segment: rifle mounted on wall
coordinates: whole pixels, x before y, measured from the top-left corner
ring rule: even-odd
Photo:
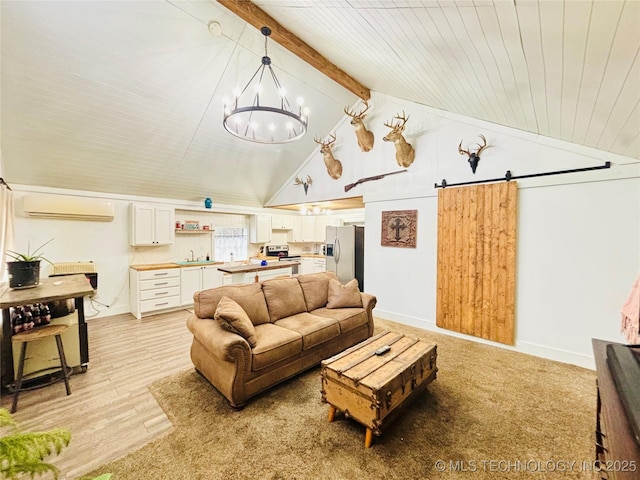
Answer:
[[[408,170],[404,169],[397,171],[374,176],[362,178],[353,183],[349,184],[344,187],[345,192],[347,192],[359,184],[369,181],[382,179],[387,176],[393,175],[405,172]]]

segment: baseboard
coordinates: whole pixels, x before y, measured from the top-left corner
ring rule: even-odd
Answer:
[[[130,309],[128,305],[116,306],[112,307],[108,307],[101,305],[91,306],[91,304],[87,305],[85,303],[85,317],[86,321],[90,321],[91,319],[100,318],[122,314],[129,313]]]
[[[595,362],[593,356],[587,355],[529,342],[516,340],[516,346],[511,346],[456,332],[440,328],[432,321],[387,311],[376,308],[373,313],[375,317],[400,323],[425,330],[433,331],[442,334],[473,341],[480,343],[536,356],[593,370],[595,370]]]

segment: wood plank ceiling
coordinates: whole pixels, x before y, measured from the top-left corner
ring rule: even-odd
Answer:
[[[222,99],[254,72],[264,51],[264,40],[259,31],[214,1],[89,2],[59,1],[0,3],[2,69],[1,132],[4,178],[12,183],[192,200],[212,197],[215,202],[262,206],[285,183],[314,149],[313,135],[329,131],[342,119],[342,108],[358,98],[273,41],[268,45],[278,76],[289,92],[303,92],[311,113],[312,130],[299,143],[283,146],[254,145],[234,138],[222,128]],[[424,0],[259,0],[254,3],[332,63],[371,90],[494,123],[640,159],[640,3],[636,0]],[[213,36],[207,27],[212,20],[222,24],[222,36]]]

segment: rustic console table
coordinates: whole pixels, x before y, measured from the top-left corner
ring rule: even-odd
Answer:
[[[84,296],[94,293],[92,286],[83,274],[67,276],[43,278],[37,287],[25,289],[8,289],[0,295],[0,308],[2,308],[1,373],[1,388],[9,387],[14,381],[14,371],[12,341],[12,329],[10,315],[10,307],[28,304],[43,303],[74,298],[77,315],[81,366],[86,366],[89,360],[87,327],[84,314]]]
[[[597,374],[597,389],[596,448],[596,460],[600,460],[602,470],[600,478],[623,480],[632,480],[640,478],[640,445],[636,442],[621,399],[619,395],[610,369],[607,363],[607,357],[606,346],[615,342],[593,339],[592,342]]]

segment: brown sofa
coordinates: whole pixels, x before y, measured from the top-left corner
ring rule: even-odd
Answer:
[[[377,301],[373,295],[357,292],[357,282],[347,302],[353,304],[354,294],[359,306],[343,308],[345,296],[339,297],[344,286],[340,285],[332,271],[293,277],[272,279],[252,284],[225,286],[194,293],[194,314],[187,319],[187,326],[193,335],[191,358],[195,368],[215,386],[236,409],[242,407],[248,399],[278,383],[318,364],[323,360],[371,336],[374,328],[372,311]],[[218,306],[224,296],[223,305],[227,304],[229,298],[235,301],[247,314],[255,331],[253,336],[243,336],[232,329],[221,320]],[[252,349],[249,342],[256,344]]]

